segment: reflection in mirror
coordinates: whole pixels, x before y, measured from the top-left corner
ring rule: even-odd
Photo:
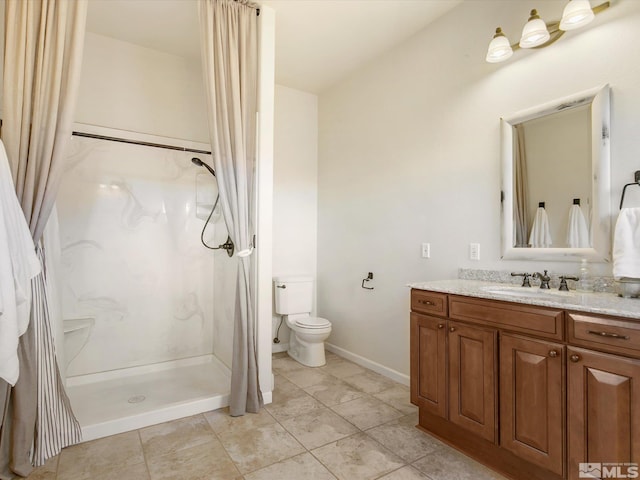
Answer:
[[[515,190],[514,219],[516,230],[515,247],[590,247],[589,227],[591,196],[590,105],[582,105],[514,125],[514,143]],[[542,202],[547,220],[546,224],[538,220],[542,214],[539,207]]]
[[[574,260],[584,258],[601,261],[609,259],[610,244],[609,169],[609,116],[608,87],[606,86],[523,111],[502,120],[503,202],[502,208],[503,258],[522,259]]]

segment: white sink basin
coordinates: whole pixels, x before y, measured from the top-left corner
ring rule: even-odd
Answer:
[[[506,286],[492,286],[482,287],[481,290],[492,294],[509,296],[514,297],[540,298],[551,297],[570,297],[574,295],[574,292],[568,291],[562,291],[551,289],[541,289],[538,287],[530,287],[510,286],[504,285]]]

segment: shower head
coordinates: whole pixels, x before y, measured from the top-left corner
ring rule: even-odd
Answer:
[[[196,157],[193,157],[191,160],[193,164],[200,167],[204,166],[215,178],[216,176],[215,171],[207,164],[203,162],[203,161]]]

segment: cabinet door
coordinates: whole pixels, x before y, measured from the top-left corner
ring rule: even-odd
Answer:
[[[569,478],[578,478],[579,463],[640,463],[640,361],[571,347],[567,350],[568,400],[568,464]]]
[[[500,335],[500,445],[522,458],[560,475],[563,475],[564,413],[565,400],[563,384],[564,358],[564,346],[546,341],[529,339],[508,335]]]
[[[448,325],[449,361],[449,417],[450,421],[492,442],[496,442],[496,367],[496,351],[497,331],[473,326],[450,321]]]
[[[419,314],[411,313],[411,401],[415,404],[429,412],[446,418],[446,320]]]

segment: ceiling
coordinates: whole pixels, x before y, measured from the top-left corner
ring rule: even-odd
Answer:
[[[276,13],[276,83],[312,93],[319,93],[348,75],[379,55],[405,40],[454,7],[463,0],[262,0],[261,4],[273,8]],[[169,53],[194,59],[199,59],[197,6],[195,0],[90,0],[87,27],[88,31]]]

